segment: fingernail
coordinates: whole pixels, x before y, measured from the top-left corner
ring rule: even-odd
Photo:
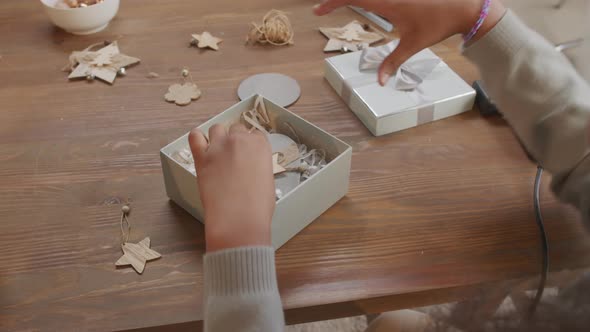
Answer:
[[[313,12],[317,14],[318,14],[321,7],[321,4],[317,4],[313,6]]]

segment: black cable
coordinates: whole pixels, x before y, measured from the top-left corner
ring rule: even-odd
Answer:
[[[540,205],[540,200],[539,196],[541,179],[543,171],[543,169],[540,165],[538,166],[534,186],[533,199],[536,221],[541,235],[542,255],[542,268],[540,281],[533,301],[530,306],[528,315],[529,319],[533,316],[542,297],[544,290],[549,269],[548,244],[547,236],[544,225]]]

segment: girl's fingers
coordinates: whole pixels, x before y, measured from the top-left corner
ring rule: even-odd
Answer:
[[[190,133],[188,137],[189,143],[193,157],[196,166],[200,165],[204,157],[208,147],[208,142],[206,138],[202,132],[197,128],[193,128]]]
[[[385,85],[391,76],[395,74],[400,66],[416,53],[413,50],[413,45],[403,42],[403,39],[400,39],[400,42],[396,49],[386,58],[380,66],[378,74],[379,78],[379,83],[383,86]]]

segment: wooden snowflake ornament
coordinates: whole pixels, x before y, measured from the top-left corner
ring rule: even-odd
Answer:
[[[191,45],[197,46],[199,48],[208,48],[212,49],[216,51],[220,49],[219,48],[218,44],[222,42],[223,40],[219,38],[213,36],[208,32],[206,31],[200,34],[191,34],[192,38]]]

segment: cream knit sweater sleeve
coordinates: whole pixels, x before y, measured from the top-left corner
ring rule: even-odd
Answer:
[[[274,249],[270,247],[244,247],[210,253],[205,256],[204,268],[205,272],[204,291],[204,332],[266,332],[283,331],[284,321],[281,301],[277,285],[275,268]]]
[[[510,10],[495,27],[478,41],[464,50],[464,55],[478,66],[487,89],[531,155],[547,170],[553,175],[552,189],[561,200],[572,204],[579,209],[586,226],[590,228],[590,86],[576,71],[565,56],[554,49],[553,45],[528,27]]]
[[[585,221],[589,226],[590,202],[590,134],[588,128],[590,121],[590,87],[577,73],[564,56],[554,50],[550,43],[524,25],[515,15],[508,11],[496,27],[480,40],[465,50],[465,55],[480,67],[484,81],[506,117],[530,152],[553,176],[553,189],[561,199],[579,208]],[[283,331],[284,319],[276,279],[273,248],[267,247],[246,247],[226,250],[207,254],[204,262],[205,278],[204,320],[206,332],[266,332]]]

